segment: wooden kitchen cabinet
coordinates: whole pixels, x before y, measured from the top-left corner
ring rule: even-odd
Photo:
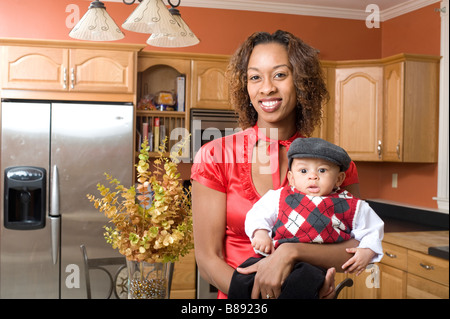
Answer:
[[[334,92],[335,74],[335,62],[329,61],[321,61],[323,75],[326,86],[329,94],[329,98],[327,102],[323,104],[322,109],[322,117],[320,125],[316,126],[310,137],[316,137],[324,139],[334,144],[334,134],[335,108],[335,96]]]
[[[170,140],[170,134],[174,128],[186,129],[187,133],[190,128],[190,108],[230,109],[228,98],[228,90],[225,73],[229,57],[220,55],[191,54],[177,53],[163,53],[143,51],[139,53],[138,66],[138,79],[137,102],[146,96],[150,96],[162,91],[166,91],[177,94],[176,85],[176,77],[183,75],[185,79],[185,107],[183,112],[173,111],[141,110],[138,103],[136,123],[137,130],[141,129],[142,123],[148,123],[151,128],[155,118],[160,118],[164,122],[166,134],[169,138],[169,149],[179,140]],[[175,138],[181,139],[178,134]],[[151,154],[155,156],[156,152]]]
[[[213,60],[192,60],[192,95],[191,108],[223,109],[233,109],[229,101],[228,86],[225,73],[228,63],[228,58],[217,58]]]
[[[86,92],[130,93],[135,92],[135,57],[134,52],[125,51],[101,50],[71,49],[69,52],[69,78],[68,89],[73,91]]]
[[[131,45],[116,45],[82,44],[74,42],[27,40],[11,40],[2,47],[2,57],[1,61],[2,69],[2,90],[24,90],[33,92],[38,91],[96,93],[128,94],[132,95],[135,91],[135,79],[137,52],[143,46]],[[42,97],[42,93],[36,97]]]
[[[431,231],[429,232],[410,232],[386,233],[382,244],[384,255],[380,263],[372,265],[364,272],[358,276],[338,273],[336,277],[336,283],[347,277],[351,278],[355,281],[353,287],[345,288],[338,298],[347,299],[425,299],[430,298],[435,299],[440,298],[449,299],[449,260],[428,255],[428,247],[448,245],[448,231]]]
[[[1,62],[2,68],[2,89],[24,89],[39,90],[64,91],[68,89],[68,79],[69,75],[68,66],[68,49],[45,47],[11,46],[2,46],[2,58]]]
[[[383,69],[379,66],[363,66],[359,65],[354,67],[336,68],[335,103],[335,143],[345,149],[353,160],[370,161],[376,161],[381,160],[381,155],[379,146],[382,140],[382,91]]]
[[[171,294],[170,299],[196,299],[196,267],[194,249],[190,253],[183,257],[181,257],[179,261],[175,262],[174,267],[174,272],[172,281]]]
[[[439,58],[431,56],[407,55],[400,55],[384,60],[384,98],[382,159],[386,161],[411,162],[437,162],[438,147],[438,134],[439,76]]]
[[[386,299],[406,299],[449,298],[449,261],[445,259],[432,256],[428,254],[428,247],[448,245],[448,231],[439,231],[437,232],[415,232],[393,233],[386,233],[383,243],[384,256],[380,264],[380,281],[379,298]]]
[[[335,143],[346,149],[354,161],[387,161],[427,163],[436,162],[437,158],[439,58],[431,56],[400,54],[395,56],[378,60],[338,62],[336,70],[335,97],[335,127],[334,131]]]
[[[379,298],[384,299],[406,299],[407,276],[407,272],[403,270],[392,267],[381,263],[380,266],[380,285]]]
[[[158,119],[160,127],[159,130],[160,139],[167,135],[167,140],[166,149],[170,150],[173,145],[181,139],[180,135],[175,136],[176,140],[171,140],[171,134],[176,128],[189,130],[189,103],[187,103],[190,96],[189,94],[191,73],[191,62],[188,56],[182,55],[178,56],[151,52],[142,52],[139,54],[138,67],[138,88],[137,93],[138,109],[136,115],[136,129],[142,137],[143,136],[142,127],[143,123],[147,123],[149,130],[153,135],[153,147],[156,146],[155,120]],[[140,102],[145,96],[152,97],[162,91],[169,92],[175,95],[177,94],[177,86],[176,84],[177,78],[182,75],[185,77],[185,111],[166,111],[142,109]],[[151,156],[157,157],[156,147],[152,148]],[[136,151],[140,150],[140,145],[137,145]],[[164,130],[160,129],[164,125]]]
[[[407,272],[408,267],[407,256],[408,251],[406,248],[385,242],[383,242],[383,249],[384,255],[380,264],[380,289],[379,298],[386,299],[406,299]]]
[[[336,284],[339,284],[343,279],[347,278],[351,278],[353,281],[353,286],[344,288],[339,295],[339,299],[377,299],[379,292],[379,267],[378,263],[367,266],[365,271],[358,275],[354,274],[337,273],[335,279]]]

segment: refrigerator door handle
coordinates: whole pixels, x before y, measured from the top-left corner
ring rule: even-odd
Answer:
[[[56,265],[58,261],[59,246],[60,232],[60,218],[59,216],[57,217],[50,217],[51,223],[51,232],[52,252],[52,263]]]
[[[58,217],[60,216],[59,207],[59,178],[58,169],[56,165],[53,166],[52,174],[51,193],[51,197],[50,216],[54,217]]]
[[[58,168],[54,164],[52,172],[51,195],[51,201],[50,214],[49,212],[51,223],[51,232],[52,254],[52,258],[53,264],[56,264],[58,260],[58,254],[60,247],[59,248],[60,238],[60,223],[59,200],[59,181]]]

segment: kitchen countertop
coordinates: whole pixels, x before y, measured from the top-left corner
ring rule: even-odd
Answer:
[[[385,233],[383,241],[389,243],[397,245],[412,250],[442,258],[449,259],[448,255],[449,237],[449,230],[445,231],[423,231],[401,232],[391,232]]]

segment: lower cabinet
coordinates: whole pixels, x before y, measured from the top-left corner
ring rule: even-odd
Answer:
[[[353,280],[353,286],[344,288],[339,294],[338,299],[377,299],[379,294],[379,289],[380,285],[379,278],[379,264],[374,264],[368,266],[365,271],[357,276],[354,274],[337,273],[335,279],[336,286],[345,279],[349,278]]]
[[[359,275],[338,273],[335,280],[337,284],[347,277],[353,279],[354,283],[352,287],[344,289],[339,295],[339,299],[449,299],[449,261],[441,258],[436,257],[389,243],[383,243],[384,256],[380,263],[369,265],[365,272]]]
[[[179,261],[175,262],[174,272],[172,282],[171,290],[170,299],[196,299],[196,266],[194,254],[194,249],[189,254],[179,259]]]
[[[380,287],[379,298],[386,299],[406,299],[406,294],[407,272],[381,263],[380,272]]]

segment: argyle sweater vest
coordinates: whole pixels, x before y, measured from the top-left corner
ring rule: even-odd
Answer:
[[[355,198],[347,191],[341,190],[333,194],[326,196],[308,196],[288,186],[281,189],[278,218],[272,230],[273,239],[276,247],[283,243],[288,242],[317,243],[332,243],[344,241],[351,238],[351,231],[353,227],[353,222],[359,199]]]

